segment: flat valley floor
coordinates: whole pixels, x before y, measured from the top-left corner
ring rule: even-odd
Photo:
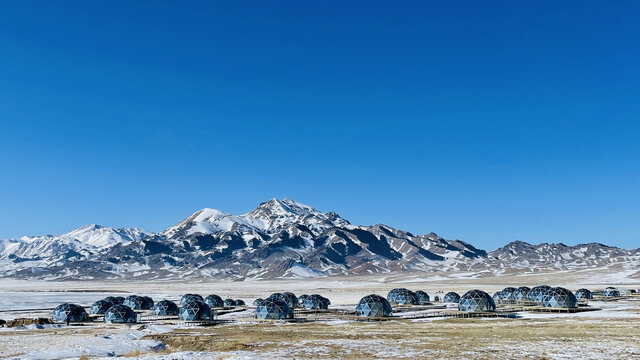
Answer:
[[[571,314],[555,313],[516,312],[517,318],[476,318],[466,319],[419,316],[430,311],[408,309],[399,315],[409,318],[370,322],[355,321],[326,314],[312,314],[299,316],[307,320],[294,323],[254,321],[252,306],[242,311],[229,312],[219,317],[233,322],[205,327],[160,322],[130,325],[109,325],[100,323],[81,326],[46,326],[42,329],[33,326],[0,329],[0,357],[33,359],[131,357],[151,359],[308,359],[331,358],[358,359],[388,358],[485,359],[640,359],[640,297],[610,302],[592,301],[589,305],[602,310]],[[570,272],[474,278],[472,274],[419,274],[396,276],[343,277],[308,279],[235,282],[193,281],[146,282],[125,281],[75,282],[30,282],[4,279],[0,282],[0,294],[32,294],[37,298],[49,296],[66,301],[78,297],[87,302],[93,292],[98,300],[105,293],[150,295],[157,301],[165,298],[176,300],[184,293],[217,294],[223,297],[239,298],[250,304],[256,297],[265,297],[274,292],[292,291],[295,295],[317,293],[330,298],[333,308],[352,310],[360,298],[371,293],[385,295],[392,288],[401,287],[425,291],[431,295],[440,292],[455,291],[461,294],[474,287],[492,293],[507,286],[533,286],[541,284],[566,287],[572,290],[582,287],[600,289],[611,285],[632,288],[640,287],[639,279],[621,276],[613,270],[609,273]],[[3,318],[49,316],[50,310],[24,309],[0,301],[0,314]]]

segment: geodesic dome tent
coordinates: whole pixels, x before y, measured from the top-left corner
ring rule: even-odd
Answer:
[[[613,287],[607,287],[603,293],[604,296],[609,296],[618,297],[625,296],[629,296],[631,295],[631,291],[627,289],[623,288]],[[616,290],[617,291],[617,295],[605,295],[608,289],[610,293],[616,294]]]
[[[621,297],[621,294],[619,290],[615,288],[611,287],[609,287],[603,290],[603,296],[608,297]]]
[[[309,310],[314,309],[327,309],[330,302],[328,299],[318,294],[312,294],[307,297],[304,302],[304,308]]]
[[[631,290],[629,290],[625,288],[615,288],[620,292],[621,296],[630,296],[632,294]]]
[[[220,296],[214,294],[210,294],[212,295],[209,295],[204,298],[204,302],[211,307],[223,307],[225,306],[224,301]]]
[[[84,308],[79,305],[75,304],[67,303],[63,303],[55,308],[52,312],[52,320],[55,322],[82,322],[87,321],[88,316]]]
[[[180,300],[180,304],[182,305],[190,301],[196,300],[203,301],[204,301],[203,297],[201,295],[188,293],[184,295],[183,295]]]
[[[135,323],[137,320],[137,316],[135,312],[129,307],[121,304],[117,304],[108,309],[105,313],[104,318],[104,323]]]
[[[124,302],[125,298],[121,296],[108,296],[103,299],[110,302],[114,304],[112,305],[123,304]]]
[[[471,290],[464,294],[460,299],[458,306],[459,311],[470,312],[491,312],[495,311],[495,303],[492,297],[487,293],[483,291],[479,290]]]
[[[102,299],[104,300],[99,300],[93,303],[90,309],[90,314],[95,315],[104,315],[107,310],[114,305],[112,302]]]
[[[230,299],[224,299],[224,303],[223,301],[225,307],[236,306],[236,304],[235,300],[228,298]]]
[[[152,314],[154,315],[173,316],[178,315],[179,311],[177,304],[172,301],[168,300],[163,300],[155,304],[153,308]]]
[[[515,300],[515,298],[514,296],[517,289],[513,287],[507,287],[500,291],[500,299],[503,300]]]
[[[544,293],[542,302],[542,306],[548,308],[578,308],[577,300],[574,294],[570,290],[560,287],[555,287],[548,290]]]
[[[154,302],[152,298],[148,296],[142,296],[143,301],[142,308],[143,309],[153,309],[154,305]]]
[[[430,302],[430,298],[428,294],[426,292],[419,290],[414,293],[416,297],[418,304],[426,304]]]
[[[293,308],[297,307],[297,300],[298,302],[296,295],[290,292],[285,292],[281,294],[281,298],[286,302],[289,307],[293,309]]]
[[[269,298],[263,301],[256,307],[255,314],[256,319],[267,320],[278,320],[291,319],[294,317],[294,313],[292,309],[288,306],[286,302],[281,299],[277,297],[272,297],[274,298]]]
[[[287,303],[288,306],[292,309],[298,306],[298,298],[293,293],[289,292],[285,292],[283,293],[274,293],[269,296],[269,298],[275,298],[280,299]]]
[[[253,303],[254,306],[258,306],[263,300],[264,302],[264,299],[260,298],[258,298],[254,300]]]
[[[539,285],[541,286],[536,286],[532,288],[529,292],[529,296],[528,296],[530,301],[540,302],[541,303],[542,302],[544,293],[548,290],[552,288],[551,287],[547,285]]]
[[[493,294],[492,299],[495,301],[493,302],[498,301],[502,299],[502,291],[498,291]]]
[[[212,319],[212,311],[210,307],[204,302],[199,300],[193,300],[187,302],[181,306],[178,315],[180,320],[187,321],[210,320]]]
[[[390,291],[387,296],[388,301],[392,305],[417,305],[418,301],[415,293],[414,292],[404,288],[397,288]]]
[[[365,296],[361,299],[356,307],[356,315],[362,317],[387,317],[392,315],[392,309],[391,305],[388,300],[381,296],[373,294]]]
[[[131,309],[138,310],[142,309],[145,304],[145,299],[139,296],[135,295],[131,295],[127,297],[126,297],[123,303],[123,305],[125,305],[131,308]]]
[[[239,299],[235,299],[235,302],[236,306],[244,306],[245,304],[245,302],[243,300]]]
[[[518,301],[528,300],[529,291],[532,290],[528,287],[526,286],[522,286],[517,288],[515,292],[513,294],[513,298]]]
[[[575,293],[576,298],[579,299],[593,299],[593,295],[591,291],[585,288],[580,288],[582,289],[578,289]]]
[[[298,304],[296,305],[299,307],[304,307],[304,302],[309,295],[305,294],[299,296],[297,300]]]
[[[444,295],[443,300],[444,302],[451,303],[458,303],[460,300],[460,296],[458,293],[454,292],[448,292],[448,293]]]

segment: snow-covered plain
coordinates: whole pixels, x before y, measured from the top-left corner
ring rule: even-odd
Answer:
[[[640,357],[640,326],[640,300],[624,300],[613,302],[593,302],[589,304],[602,310],[574,314],[519,312],[516,319],[446,319],[441,317],[366,323],[328,317],[307,315],[313,322],[297,324],[255,322],[252,309],[221,315],[220,319],[236,321],[229,324],[205,328],[139,324],[128,326],[97,324],[85,326],[59,326],[5,328],[0,331],[0,358],[55,359],[59,358],[131,356],[152,359],[208,359],[213,358],[236,359],[311,358],[420,358],[429,357],[447,359],[468,358],[603,359]],[[190,292],[242,299],[249,305],[257,297],[265,297],[274,292],[317,293],[332,299],[332,308],[352,310],[360,298],[371,293],[385,295],[393,287],[405,287],[433,294],[454,291],[461,293],[473,288],[493,292],[507,286],[547,284],[575,289],[582,287],[601,289],[615,281],[629,288],[639,288],[640,284],[633,278],[621,275],[575,272],[531,274],[493,278],[475,278],[472,273],[457,277],[444,273],[427,276],[423,274],[411,276],[388,274],[380,276],[308,278],[239,282],[186,281],[173,283],[161,282],[108,281],[90,282],[54,282],[9,280],[0,282],[0,310],[4,309],[3,318],[19,316],[47,316],[50,312],[37,309],[56,306],[58,302],[72,302],[87,305],[109,294],[148,294],[157,301],[166,298],[177,300],[181,294]],[[416,316],[433,310],[418,310],[396,314],[400,316]]]

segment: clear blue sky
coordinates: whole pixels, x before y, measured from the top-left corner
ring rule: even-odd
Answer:
[[[202,206],[240,214],[273,197],[288,197],[326,211],[335,211],[356,224],[383,223],[416,233],[436,232],[447,238],[458,238],[490,250],[517,239],[530,242],[600,242],[629,248],[640,246],[640,2],[634,1],[504,1],[377,2],[319,1],[194,2],[130,1],[0,1],[0,238],[64,232],[91,222],[109,226],[136,226],[160,232]]]

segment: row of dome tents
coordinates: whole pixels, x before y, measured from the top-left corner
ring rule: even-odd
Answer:
[[[191,321],[212,319],[214,315],[212,308],[220,307],[239,306],[245,305],[243,300],[223,299],[216,295],[210,295],[205,298],[196,294],[186,294],[180,298],[180,306],[169,300],[165,300],[155,303],[152,298],[145,296],[131,295],[127,297],[115,296],[109,296],[93,303],[88,314],[82,306],[75,304],[65,303],[58,306],[52,311],[52,319],[57,322],[84,322],[90,320],[90,315],[102,315],[106,323],[137,323],[137,315],[134,310],[151,310],[152,315],[167,316],[178,316],[179,320]]]
[[[419,290],[414,292],[405,288],[394,288],[387,295],[387,299],[391,305],[427,305],[431,303],[430,296],[426,292]],[[438,296],[434,297],[434,301],[441,301],[449,303],[458,303],[460,299],[460,295],[454,292],[448,292],[441,298]]]
[[[206,320],[214,317],[213,308],[245,305],[243,300],[224,299],[214,294],[204,297],[196,294],[186,294],[180,298],[180,306],[168,299],[155,303],[150,297],[133,295],[126,297],[108,297],[95,302],[90,309],[90,315],[104,315],[104,322],[125,323],[136,322],[137,315],[133,310],[152,310],[153,315],[177,316],[182,320]],[[574,293],[564,288],[542,285],[531,288],[524,286],[517,288],[509,287],[497,292],[492,296],[481,290],[471,290],[461,296],[454,292],[448,292],[442,298],[442,302],[457,303],[459,312],[490,312],[496,310],[496,301],[510,300],[535,302],[546,308],[577,308],[579,299],[593,299],[593,293],[587,289],[579,289]],[[292,292],[272,293],[267,299],[256,299],[253,303],[256,307],[255,317],[259,319],[276,320],[293,318],[295,308],[302,308],[310,310],[327,309],[330,304],[330,300],[318,294],[296,296]],[[422,291],[413,291],[403,288],[397,288],[390,291],[386,298],[373,294],[363,297],[356,307],[356,315],[366,317],[377,317],[392,316],[392,305],[417,305],[429,303],[429,295]],[[66,303],[55,308],[52,314],[53,320],[59,322],[85,322],[90,317],[82,306]],[[630,292],[618,288],[608,287],[603,292],[603,296],[614,297],[627,296]]]
[[[309,310],[316,310],[327,309],[331,303],[329,299],[321,295],[317,294],[308,295],[304,294],[299,297],[290,292],[274,293],[265,299],[259,298],[252,303],[256,306],[255,317],[262,320],[277,320],[292,319],[294,316],[294,308],[303,308]]]

